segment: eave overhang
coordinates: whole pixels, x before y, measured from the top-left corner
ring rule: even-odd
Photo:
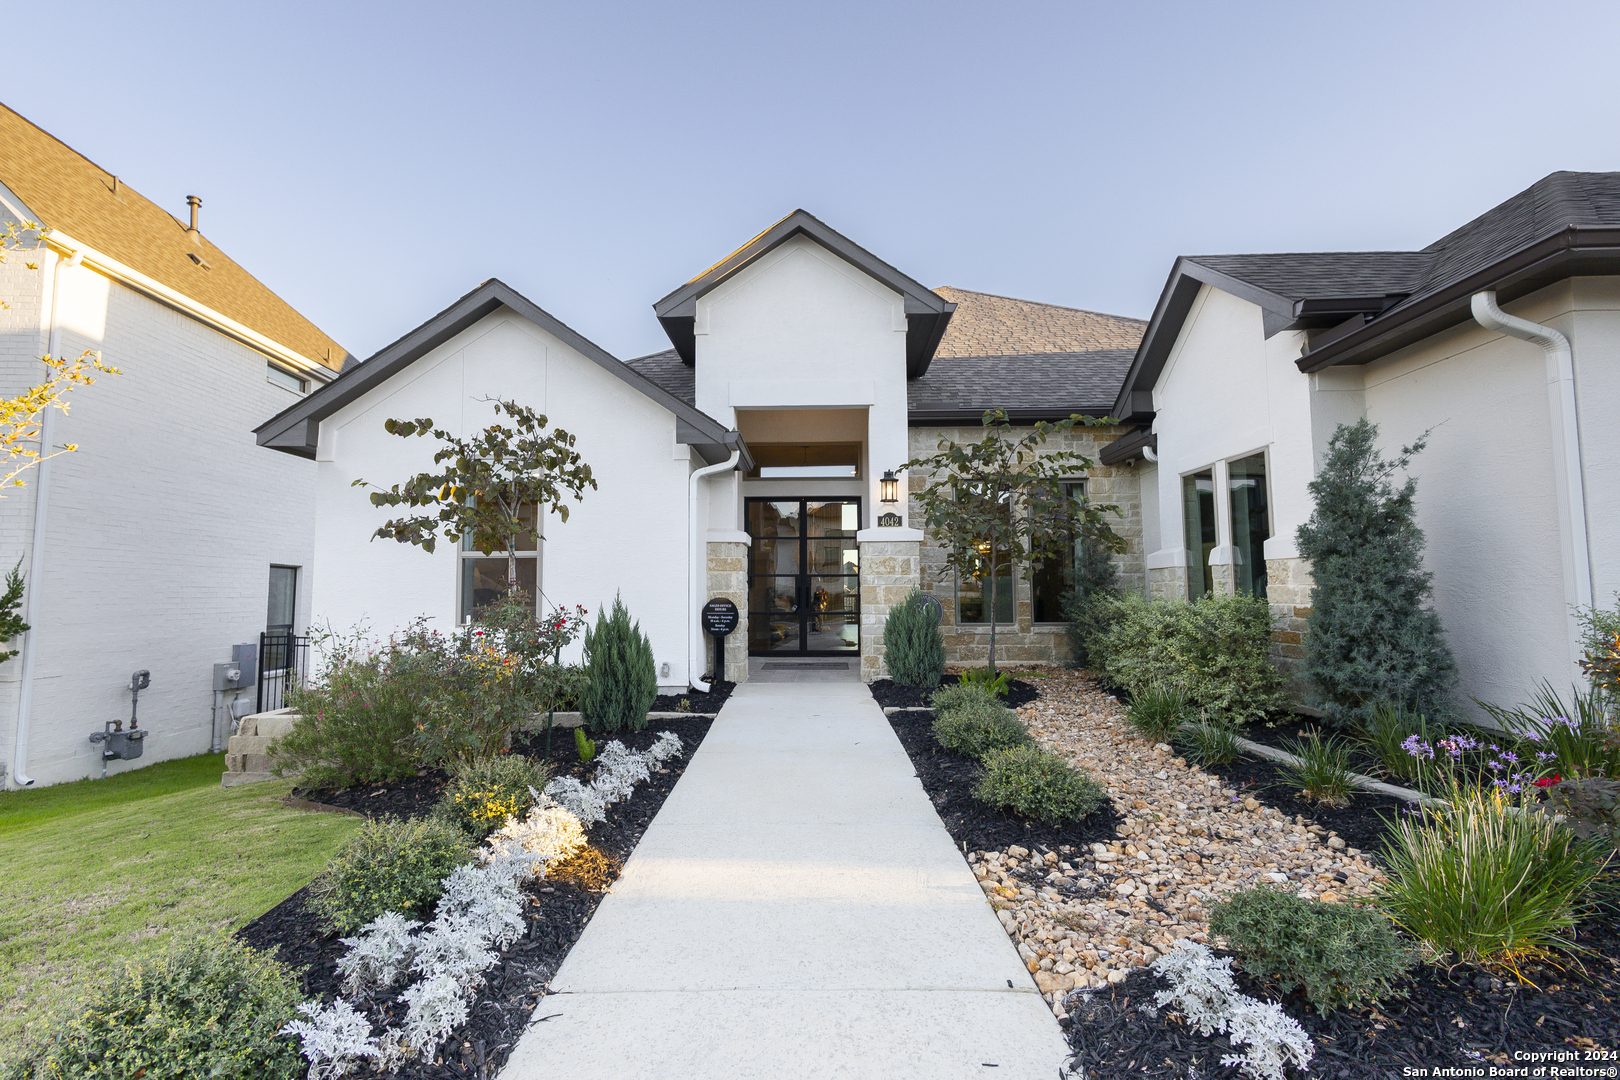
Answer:
[[[496,278],[489,280],[364,362],[348,367],[337,379],[306,396],[254,430],[259,445],[309,459],[316,457],[320,422],[381,384],[420,358],[503,307],[528,320],[676,415],[677,443],[691,445],[708,464],[726,460],[734,448],[741,451],[741,467],[752,468],[752,458],[740,434],[685,403],[587,339]]]
[[[1157,447],[1156,435],[1148,427],[1141,427],[1128,432],[1106,446],[1099,452],[1098,459],[1100,464],[1111,466],[1137,459],[1144,456],[1144,449],[1156,451]]]
[[[1473,294],[1486,289],[1497,291],[1499,302],[1511,301],[1569,277],[1620,274],[1620,229],[1589,229],[1569,226],[1529,244],[1443,288],[1395,308],[1386,314],[1344,326],[1341,331],[1318,339],[1296,363],[1301,372],[1310,373],[1341,364],[1365,364],[1428,337],[1471,320],[1470,301]]]
[[[796,236],[805,236],[871,277],[903,295],[907,322],[906,349],[908,380],[925,374],[956,306],[952,304],[801,209],[784,218],[721,261],[654,304],[655,314],[684,364],[695,365],[695,321],[697,300],[745,267]]]
[[[908,411],[908,426],[915,427],[944,426],[980,426],[984,412],[993,410],[994,405],[983,409],[925,409]],[[1109,415],[1108,405],[1098,405],[1093,407],[1056,408],[1050,407],[1005,409],[1009,422],[1015,425],[1029,425],[1039,421],[1058,422],[1075,415],[1103,418]]]

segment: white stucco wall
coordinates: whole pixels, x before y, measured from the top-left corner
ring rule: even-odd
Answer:
[[[599,485],[571,504],[568,522],[549,512],[543,524],[540,581],[546,605],[585,605],[594,618],[618,593],[652,643],[662,685],[686,684],[686,482],[693,463],[688,447],[675,443],[675,415],[526,319],[503,309],[460,334],[321,423],[315,540],[317,563],[312,615],[342,629],[364,624],[383,637],[422,615],[444,630],[454,626],[458,609],[458,554],[445,542],[433,554],[389,540],[368,540],[375,528],[393,515],[370,504],[365,490],[350,485],[358,477],[385,488],[432,467],[433,437],[401,439],[382,430],[389,417],[431,417],[439,426],[467,437],[494,420],[493,410],[483,398],[504,397],[535,408],[578,439],[576,447]],[[578,659],[578,641],[566,658]]]
[[[138,762],[110,762],[109,774],[209,750],[213,663],[231,660],[231,644],[258,640],[266,619],[270,564],[300,566],[302,599],[307,598],[313,465],[257,448],[251,428],[295,400],[289,392],[267,382],[265,356],[86,268],[63,268],[58,306],[64,355],[98,348],[106,362],[124,372],[70,392],[71,412],[58,418],[54,439],[82,447],[52,462],[45,571],[38,582],[42,615],[30,636],[37,652],[28,772],[41,785],[100,773],[99,752],[86,737],[109,719],[129,717],[129,677],[136,669],[150,669],[152,682],[140,699],[140,725],[151,732]],[[0,348],[0,394],[10,396],[39,381],[47,318],[38,301],[49,258],[31,273],[15,257],[5,264],[9,325]],[[0,559],[6,566],[30,552],[36,486],[31,475],[28,487],[11,490],[0,504]],[[0,666],[0,738],[9,764],[16,728],[18,657]]]

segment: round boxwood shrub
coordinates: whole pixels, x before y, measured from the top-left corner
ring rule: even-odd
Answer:
[[[482,840],[505,823],[508,817],[523,818],[535,801],[531,791],[543,791],[553,772],[547,764],[530,760],[519,754],[509,753],[458,765],[435,808],[435,816],[455,824],[476,840]]]
[[[1225,937],[1230,948],[1239,954],[1239,965],[1252,976],[1272,982],[1285,991],[1300,987],[1321,1014],[1338,1007],[1357,1008],[1393,994],[1395,981],[1416,963],[1416,956],[1404,943],[1387,917],[1370,908],[1305,899],[1285,890],[1264,886],[1238,892],[1211,908],[1210,931]]]
[[[1107,799],[1104,790],[1085,773],[1071,766],[1058,755],[1030,744],[993,751],[984,757],[985,774],[974,788],[974,797],[987,804],[1020,816],[1055,825],[1080,820],[1101,805]]]
[[[1032,742],[1027,730],[1012,711],[999,704],[973,702],[936,716],[932,729],[937,741],[948,750],[979,760],[996,750]]]
[[[472,862],[475,852],[474,843],[462,829],[439,817],[408,821],[386,818],[367,822],[330,861],[310,886],[310,906],[330,929],[349,933],[389,911],[426,917],[442,892],[442,881],[455,867]]]
[[[156,1080],[207,1077],[223,1080],[290,1080],[304,1075],[305,1065],[295,1040],[278,1033],[296,1014],[299,986],[284,966],[223,935],[187,940],[150,959],[129,963],[79,1001],[78,1013],[57,1021],[29,1048],[0,1069],[5,1080],[74,1080],[87,1077]]]
[[[940,687],[930,698],[930,705],[937,715],[944,715],[970,705],[988,704],[1003,707],[997,696],[990,690],[983,686],[970,683],[960,683]]]

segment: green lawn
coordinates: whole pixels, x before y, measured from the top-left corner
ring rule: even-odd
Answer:
[[[237,929],[309,882],[338,846],[360,826],[357,817],[291,809],[281,804],[291,782],[274,781],[221,790],[222,758],[211,755],[160,764],[113,778],[0,796],[0,861],[6,881],[0,893],[0,1060],[14,1048],[25,1027],[72,1000],[76,990],[106,971],[111,963],[152,951],[174,937],[207,928]]]

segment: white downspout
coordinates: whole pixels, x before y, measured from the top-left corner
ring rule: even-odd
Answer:
[[[40,443],[41,460],[36,467],[34,513],[23,619],[30,627],[24,639],[12,767],[12,783],[19,787],[32,786],[35,781],[26,774],[31,718],[33,682],[38,649],[42,585],[45,561],[47,512],[51,470],[50,449],[53,445],[55,408],[46,407],[41,418]],[[44,305],[49,312],[47,351],[50,357],[59,357],[61,332],[57,317],[61,270],[65,259],[51,252],[54,262],[51,274],[46,277],[51,296]],[[80,255],[76,252],[67,264],[77,266]]]
[[[1471,306],[1474,319],[1484,328],[1534,343],[1544,349],[1550,409],[1553,426],[1553,454],[1560,523],[1570,572],[1566,577],[1566,597],[1572,606],[1588,608],[1594,603],[1586,505],[1571,343],[1561,332],[1549,326],[1532,322],[1503,312],[1497,304],[1495,291],[1482,291],[1472,296]],[[1568,615],[1573,656],[1579,657],[1578,627],[1572,610]]]
[[[700,635],[697,630],[701,605],[701,584],[706,578],[705,546],[701,543],[697,502],[698,482],[701,478],[733,469],[740,459],[740,447],[733,450],[727,461],[695,470],[689,476],[688,518],[689,522],[689,599],[688,622],[688,672],[690,685],[700,693],[709,693],[710,685],[700,681],[698,674],[702,665]],[[723,678],[723,671],[715,673]]]

